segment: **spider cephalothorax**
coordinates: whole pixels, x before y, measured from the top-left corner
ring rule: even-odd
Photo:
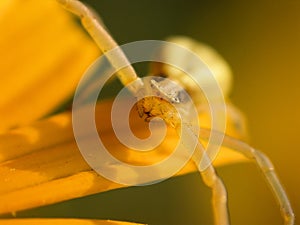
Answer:
[[[147,81],[149,82],[144,82],[144,86],[138,93],[138,99],[137,106],[138,112],[140,117],[144,117],[146,121],[150,121],[153,117],[158,117],[162,119],[169,125],[172,127],[178,127],[182,121],[179,115],[178,108],[183,110],[179,111],[187,111],[189,110],[182,108],[187,106],[187,101],[186,92],[178,85],[174,82],[168,79],[161,77],[156,77]],[[180,106],[175,109],[174,105]]]
[[[169,103],[169,102],[162,98],[154,96],[150,96],[152,97],[145,97],[140,100],[137,102],[137,106],[138,112],[140,117],[144,117],[145,121],[149,122],[152,118],[159,117],[165,121],[168,124],[173,127],[175,127],[180,123],[176,122],[179,121],[178,115],[175,110],[173,105]]]

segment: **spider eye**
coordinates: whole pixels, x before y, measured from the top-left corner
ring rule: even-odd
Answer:
[[[171,100],[172,103],[180,103],[180,99],[177,97],[173,97]]]

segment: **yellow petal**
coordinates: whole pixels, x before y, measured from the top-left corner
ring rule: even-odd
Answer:
[[[52,224],[59,225],[141,225],[141,224],[126,222],[115,221],[107,220],[98,220],[78,219],[3,219],[5,220],[0,220],[0,225],[50,225],[54,225]]]
[[[82,157],[75,142],[73,135],[70,113],[64,113],[35,123],[30,126],[16,129],[0,135],[0,174],[1,181],[0,190],[0,214],[8,213],[58,202],[123,187],[124,186],[108,180],[101,176],[91,169]],[[167,136],[161,145],[154,150],[149,152],[136,152],[121,145],[114,135],[110,120],[110,109],[112,104],[111,100],[98,105],[96,115],[96,122],[99,127],[99,134],[111,153],[120,160],[133,165],[148,165],[159,162],[170,154],[178,141],[178,137],[172,129],[168,130]],[[245,160],[242,156],[226,148],[222,148],[221,152],[215,162],[216,166],[224,165],[235,162],[240,162]],[[137,118],[137,112],[132,113],[131,122],[133,119],[132,129],[137,136],[144,137],[147,135],[147,128],[148,124],[141,119]],[[185,174],[186,173],[196,171],[194,164],[190,161],[177,175]],[[178,160],[184,160],[179,157]]]
[[[0,102],[0,132],[8,128],[17,126],[28,123],[44,116],[52,111],[72,96],[78,82],[85,70],[100,53],[92,41],[81,27],[77,25],[73,17],[59,6],[55,1],[38,1],[30,0],[26,1],[16,0],[2,2],[0,6],[0,46],[1,50],[0,57],[0,87],[1,91]]]

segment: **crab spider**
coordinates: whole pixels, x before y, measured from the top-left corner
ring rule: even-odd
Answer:
[[[224,139],[222,144],[242,154],[256,163],[266,179],[280,207],[283,219],[285,225],[294,225],[294,215],[288,198],[275,172],[272,164],[268,158],[261,152],[240,141],[225,135]],[[118,71],[117,76],[125,87],[134,81],[135,85],[130,85],[130,90],[137,98],[141,92],[154,92],[164,96],[173,103],[185,105],[180,96],[181,90],[169,92],[176,87],[167,88],[172,84],[156,79],[150,80],[149,84],[145,84],[137,75],[135,71],[128,61],[121,49],[115,56],[107,56],[112,66],[116,66],[120,63],[125,62],[128,66]],[[204,169],[199,166],[199,160],[207,157],[204,147],[197,138],[197,143],[194,155],[192,157],[198,168],[205,184],[212,189],[212,199],[215,223],[217,225],[229,225],[229,219],[227,207],[227,196],[225,187],[222,181],[217,175],[214,168],[211,164]],[[119,46],[117,44],[105,28],[101,20],[91,10],[78,0],[57,0],[63,7],[80,17],[83,25],[103,53],[104,53]],[[177,130],[182,126],[185,133],[195,139],[197,137],[185,122],[181,122],[174,107],[164,99],[156,97],[148,97],[140,100],[138,104],[138,111],[141,116],[146,116],[146,120],[155,117],[160,117],[169,125]],[[227,69],[226,64],[217,54],[213,58],[221,68],[216,78],[225,94],[229,88],[230,84],[230,71]],[[172,77],[179,82],[183,82],[177,73],[169,69],[163,68],[163,76]],[[202,139],[209,139],[210,134],[210,130],[201,129],[200,135]],[[195,90],[188,80],[183,84],[188,91],[192,92]],[[192,41],[187,41],[193,45],[197,50],[201,45]],[[202,45],[202,50],[215,54],[213,51]],[[189,47],[194,50],[191,46],[186,46]]]

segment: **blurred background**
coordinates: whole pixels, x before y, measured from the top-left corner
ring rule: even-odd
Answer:
[[[287,191],[296,214],[300,216],[300,167],[299,129],[300,125],[300,90],[299,86],[300,80],[300,0],[274,1],[267,0],[245,1],[232,0],[226,1],[177,1],[165,0],[139,1],[135,0],[127,1],[104,1],[88,0],[87,2],[99,12],[114,38],[121,44],[144,39],[162,39],[175,34],[185,35],[206,43],[215,48],[228,62],[234,73],[234,84],[231,98],[234,104],[243,111],[247,118],[251,145],[266,153],[275,165],[278,174]],[[195,173],[184,176],[173,178],[161,183],[144,187],[116,190],[29,211],[18,213],[19,216],[78,217],[91,217],[143,222],[153,225],[178,225],[213,224],[210,200],[211,194],[209,189],[203,184],[199,175]],[[249,164],[237,164],[216,169],[228,188],[230,214],[232,225],[250,225],[283,224],[279,210],[272,195],[255,165]]]

